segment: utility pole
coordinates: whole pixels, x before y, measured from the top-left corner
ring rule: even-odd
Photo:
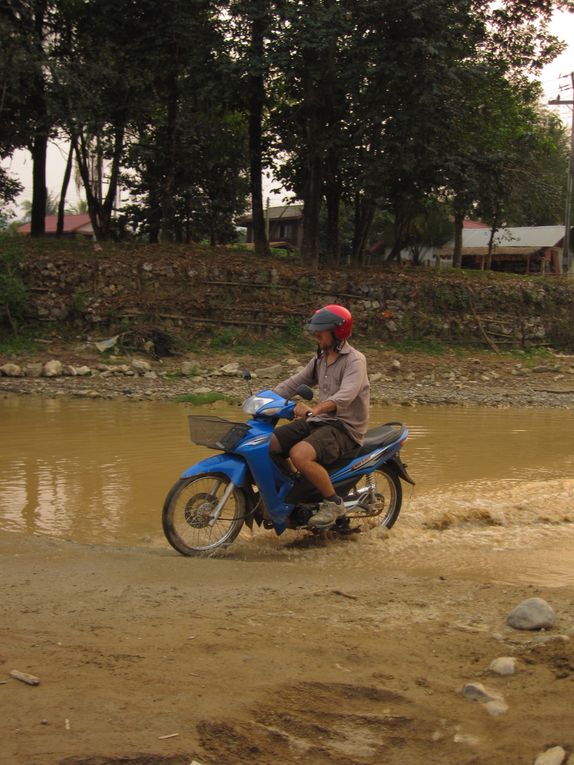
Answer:
[[[574,273],[574,266],[571,247],[570,249],[570,222],[574,181],[574,71],[570,75],[573,94],[573,100],[564,101],[559,98],[553,100],[548,103],[552,105],[571,105],[572,109],[569,164],[568,168],[565,213],[565,228],[562,257],[560,264],[560,272],[564,271],[570,275]]]

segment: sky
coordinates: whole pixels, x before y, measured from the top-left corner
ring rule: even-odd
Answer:
[[[550,29],[552,33],[566,42],[568,46],[562,54],[543,70],[540,78],[548,100],[555,99],[559,93],[564,100],[573,100],[572,85],[570,74],[574,71],[574,13],[561,12],[555,14]],[[571,119],[571,112],[569,106],[551,107],[558,110],[565,122],[570,123]]]
[[[553,63],[544,68],[540,78],[544,89],[545,96],[548,101],[554,99],[559,95],[563,100],[574,100],[570,73],[574,71],[574,13],[556,12],[551,23],[551,31],[567,43],[567,48]],[[18,199],[18,204],[25,200],[31,200],[32,192],[32,165],[29,151],[18,151],[8,160],[2,161],[2,166],[9,170],[13,176],[17,177],[24,186],[24,190]],[[66,146],[52,144],[49,146],[47,172],[47,186],[52,193],[58,196],[64,172],[66,160]],[[572,116],[572,107],[567,105],[549,107],[560,114],[566,124],[570,127]],[[67,201],[70,206],[75,205],[83,196],[71,181],[68,189]],[[271,194],[271,204],[281,204],[281,196]],[[267,195],[272,184],[265,181],[264,190]]]

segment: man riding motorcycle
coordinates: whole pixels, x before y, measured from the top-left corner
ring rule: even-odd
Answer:
[[[368,423],[370,389],[365,356],[349,344],[353,320],[349,310],[340,305],[330,304],[316,311],[304,328],[313,334],[318,344],[316,355],[302,370],[275,387],[275,393],[290,399],[300,385],[319,386],[319,403],[312,407],[300,401],[295,408],[295,420],[275,429],[270,442],[271,455],[289,457],[295,468],[317,488],[323,497],[319,510],[308,524],[320,529],[329,527],[345,514],[344,502],[336,493],[326,468],[362,444]]]

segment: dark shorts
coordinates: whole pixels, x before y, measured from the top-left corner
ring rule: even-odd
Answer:
[[[275,429],[274,433],[281,447],[283,455],[287,456],[294,445],[304,440],[313,447],[317,455],[317,461],[322,465],[326,466],[349,454],[359,446],[344,429],[340,427],[326,423],[312,422],[302,419],[297,419]]]

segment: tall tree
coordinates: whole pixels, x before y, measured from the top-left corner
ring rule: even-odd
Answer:
[[[245,92],[245,109],[248,115],[249,166],[249,182],[252,212],[254,245],[255,253],[263,258],[271,254],[266,229],[263,194],[263,177],[265,144],[264,137],[264,122],[267,98],[266,85],[269,70],[268,47],[273,34],[274,4],[271,0],[237,0],[230,5],[234,20],[232,32],[237,50]]]
[[[289,0],[282,5],[278,40],[273,52],[273,59],[277,73],[274,88],[276,103],[273,115],[273,127],[277,138],[276,151],[279,157],[279,174],[284,183],[304,202],[302,254],[307,261],[317,263],[319,255],[320,215],[324,197],[328,203],[328,241],[331,259],[338,257],[338,214],[342,191],[341,149],[343,144],[341,137],[345,130],[345,115],[347,106],[342,52],[347,32],[346,10],[339,0]]]
[[[50,107],[50,59],[55,33],[53,22],[54,3],[47,0],[8,0],[0,10],[0,32],[2,39],[0,58],[2,65],[0,71],[0,143],[5,153],[10,149],[26,147],[32,155],[33,190],[31,228],[31,236],[41,236],[45,229],[45,211],[47,194],[46,181],[46,169],[47,147],[52,130],[53,118]]]
[[[185,0],[170,5],[169,14],[149,50],[152,79],[145,107],[132,125],[131,137],[124,160],[126,168],[125,183],[132,192],[134,202],[129,209],[130,220],[153,240],[189,241],[205,238],[214,242],[227,241],[236,234],[230,223],[233,216],[245,208],[246,122],[238,108],[240,104],[238,67],[235,60],[228,54],[222,21],[212,3],[196,3],[194,14],[189,12],[189,3]]]
[[[152,34],[152,16],[148,3],[135,3],[130,0],[86,0],[69,0],[61,9],[60,26],[62,31],[57,73],[58,94],[61,117],[60,123],[71,141],[85,190],[91,221],[97,238],[108,238],[112,232],[112,217],[116,202],[118,181],[127,132],[130,124],[146,101],[150,77],[149,57],[144,49]],[[125,18],[130,18],[130,25],[125,24]]]
[[[489,194],[491,201],[486,205],[494,217],[500,217],[514,186],[508,180],[514,157],[519,166],[534,151],[536,142],[525,140],[531,119],[537,120],[534,107],[538,96],[531,78],[563,48],[563,44],[548,31],[548,23],[554,9],[572,7],[570,2],[507,0],[479,9],[487,23],[487,33],[471,59],[461,62],[458,68],[460,113],[454,114],[448,138],[448,164],[445,168],[445,187],[451,188],[455,221],[455,241],[454,266],[461,266],[463,218],[475,208],[480,196],[483,201],[482,208],[485,213],[485,197]]]
[[[450,186],[455,190],[455,214],[460,226],[482,183],[480,165],[484,166],[481,107],[490,103],[491,93],[477,79],[481,71],[507,84],[492,91],[495,97],[558,51],[557,41],[547,32],[547,21],[552,8],[565,3],[542,0],[532,3],[508,0],[495,6],[485,0],[468,0],[456,4],[448,0],[342,0],[338,2],[302,1],[285,3],[285,25],[277,51],[278,96],[275,125],[280,140],[276,151],[284,153],[280,176],[305,204],[306,234],[304,254],[316,259],[314,222],[330,177],[336,178],[341,194],[355,206],[355,232],[352,260],[360,264],[376,208],[386,207],[392,211],[395,223],[391,257],[397,257],[410,236],[413,222],[425,207],[426,200]],[[332,109],[337,99],[329,85],[333,71],[344,109]],[[486,129],[492,143],[497,132],[503,138],[505,129],[502,119],[499,128]],[[493,172],[497,153],[493,142],[490,166]],[[490,112],[498,110],[497,100]]]
[[[512,226],[536,226],[555,225],[563,220],[565,200],[565,188],[564,179],[567,175],[569,150],[569,137],[567,129],[558,116],[543,110],[536,109],[522,145],[526,150],[522,152],[516,167],[510,192],[506,205],[506,224]]]

